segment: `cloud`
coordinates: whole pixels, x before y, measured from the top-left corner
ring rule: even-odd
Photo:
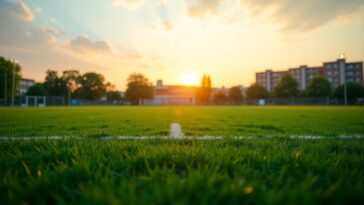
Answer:
[[[40,7],[37,7],[35,10],[35,12],[40,13],[44,12],[42,11],[44,10]]]
[[[155,3],[158,5],[165,5],[167,2],[167,0],[155,0]]]
[[[59,29],[42,26],[41,27],[33,26],[32,21],[34,17],[29,8],[25,3],[13,3],[9,1],[0,1],[0,28],[7,28],[5,29],[0,29],[0,48],[1,54],[5,57],[18,59],[23,68],[22,75],[27,77],[34,78],[37,80],[41,80],[41,78],[36,76],[43,76],[46,69],[66,67],[84,67],[91,66],[91,63],[82,60],[71,55],[66,52],[62,42],[57,38],[65,34]]]
[[[71,50],[80,52],[85,53],[91,53],[89,52],[98,53],[110,53],[110,47],[107,42],[103,41],[92,41],[88,36],[82,35],[81,35],[70,41],[69,47]]]
[[[25,3],[21,2],[17,4],[6,1],[0,1],[0,28],[7,28],[5,29],[0,29],[0,45],[4,46],[15,47],[21,47],[26,48],[31,45],[38,48],[52,41],[52,35],[43,28],[33,27],[31,25],[31,21],[33,20],[34,16],[27,5]]]
[[[21,13],[23,17],[26,21],[32,21],[34,19],[34,15],[29,8],[25,3],[21,1],[20,3],[19,1],[20,8],[22,12]]]
[[[144,0],[112,0],[112,5],[117,6],[123,6],[129,9],[134,9],[139,7],[143,5],[144,4]],[[155,4],[158,5],[165,5],[167,2],[167,0],[154,0]]]
[[[64,30],[50,27],[48,26],[43,26],[42,28],[49,33],[54,36],[58,36],[57,37],[65,35],[66,33]]]
[[[166,32],[164,31],[169,31],[173,30],[175,25],[174,24],[171,20],[167,20],[159,19],[157,23],[156,24],[156,25],[150,27],[152,31],[161,31]]]
[[[172,29],[173,29],[174,25],[172,24],[173,23],[167,20],[163,22],[164,29],[168,31]]]
[[[190,17],[196,18],[200,18],[202,19],[217,15],[220,13],[219,9],[222,4],[226,2],[226,0],[195,0],[193,1],[187,5],[187,12]]]
[[[77,69],[83,72],[91,71],[103,73],[107,79],[116,84],[120,84],[120,79],[127,78],[126,74],[136,69],[156,68],[160,67],[161,62],[159,60],[153,61],[148,57],[148,53],[141,53],[133,48],[117,45],[112,46],[104,40],[96,40],[84,35],[79,35],[72,39],[67,36],[65,31],[52,25],[45,25],[39,26],[32,22],[32,14],[25,3],[15,3],[5,0],[0,0],[0,28],[7,28],[5,29],[0,29],[0,55],[9,58],[17,58],[22,66],[22,75],[28,78],[32,78],[39,81],[43,80],[46,69],[53,69],[57,70],[67,68]]]
[[[204,20],[213,17],[218,17],[221,19],[229,19],[222,22],[229,25],[245,18],[238,18],[239,14],[249,13],[252,18],[258,18],[266,22],[279,26],[283,32],[306,32],[314,30],[336,20],[336,22],[349,22],[356,18],[362,18],[364,15],[364,0],[310,0],[306,1],[288,0],[237,0],[241,6],[237,5],[235,0],[186,0],[186,8],[188,16],[197,19]],[[359,13],[361,15],[355,15]]]
[[[123,6],[129,9],[134,9],[139,7],[143,5],[144,1],[145,0],[112,0],[112,4],[116,6]]]
[[[23,21],[31,22],[34,18],[34,15],[29,8],[25,3],[21,1],[18,3],[17,4],[6,1],[0,1],[0,14],[2,17],[6,17],[7,19],[12,18]]]
[[[318,28],[340,17],[343,17],[351,15],[363,9],[364,4],[364,0],[320,0],[308,1],[286,0],[240,0],[241,5],[254,16],[265,16],[274,22],[282,25],[282,31],[294,31],[307,32]]]

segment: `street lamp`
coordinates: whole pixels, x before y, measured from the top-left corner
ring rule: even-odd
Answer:
[[[19,62],[15,59],[12,59],[12,67],[13,71],[12,82],[12,104],[10,105],[14,106],[15,92],[15,77],[16,63]]]
[[[343,61],[340,62],[340,70],[342,77],[344,85],[344,103],[346,107],[348,103],[347,94],[347,88],[346,75],[345,68],[346,70],[345,61],[346,57],[345,53],[339,55],[339,59]]]

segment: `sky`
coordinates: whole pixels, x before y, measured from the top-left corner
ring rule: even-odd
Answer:
[[[336,60],[341,53],[345,53],[348,61],[364,61],[364,0],[308,0],[304,1],[290,0],[25,0],[21,1],[7,0],[0,0],[0,56],[17,60],[22,65],[22,77],[43,81],[47,69],[62,71],[75,68],[83,72],[99,72],[119,89],[125,89],[128,75],[134,72],[144,73],[153,83],[160,78],[166,84],[198,84],[203,73],[211,75],[213,87],[241,85],[247,86],[255,81],[255,73],[266,69],[283,70],[301,65],[318,66],[324,62]]]

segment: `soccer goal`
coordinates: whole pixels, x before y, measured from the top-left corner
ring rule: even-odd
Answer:
[[[39,107],[45,107],[46,105],[46,96],[24,96],[24,98],[22,98],[22,101],[21,106],[24,107],[32,106]]]

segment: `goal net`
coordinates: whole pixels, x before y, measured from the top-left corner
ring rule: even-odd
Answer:
[[[21,106],[24,107],[32,106],[39,107],[45,107],[47,105],[46,100],[46,96],[24,96],[22,99]]]

